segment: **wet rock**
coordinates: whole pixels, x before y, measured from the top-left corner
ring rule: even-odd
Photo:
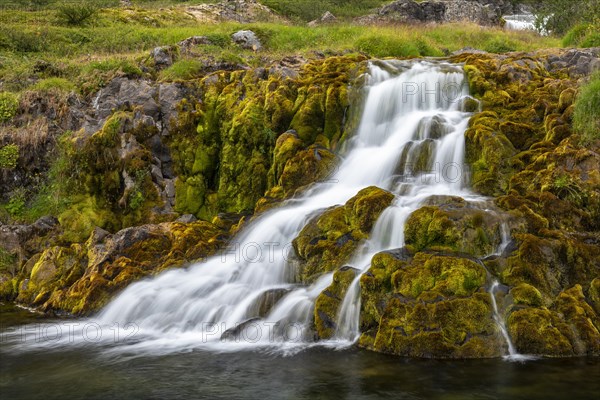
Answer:
[[[260,318],[252,318],[238,324],[234,327],[230,328],[223,332],[221,336],[221,340],[237,340],[244,339],[245,331],[246,329],[253,328],[257,331],[253,333],[261,332],[261,327],[259,323]],[[252,334],[252,338],[254,338],[254,334]]]
[[[288,288],[278,288],[276,289],[271,289],[266,291],[259,296],[254,303],[249,309],[249,315],[255,315],[261,318],[266,317],[276,304],[287,294],[292,290]]]
[[[62,310],[77,314],[88,314],[98,309],[115,293],[130,283],[143,277],[152,274],[202,258],[216,251],[224,237],[221,231],[209,223],[203,221],[185,222],[173,222],[127,228],[113,234],[101,229],[94,229],[87,242],[67,246],[52,246],[32,257],[13,280],[16,287],[20,288],[15,295],[19,302],[36,306],[43,310]],[[2,286],[2,296],[6,287]]]
[[[461,199],[442,199],[441,204],[437,206],[425,206],[413,212],[406,221],[405,232],[406,246],[415,252],[425,249],[452,251],[471,254],[480,257],[494,253],[502,241],[501,234],[501,224],[508,220],[508,215],[504,215],[500,210],[492,211],[485,206],[480,208]]]
[[[337,269],[345,263],[362,240],[367,239],[376,220],[384,209],[390,205],[394,197],[391,193],[376,187],[369,187],[362,190],[342,206],[335,206],[326,210],[319,215],[312,218],[293,241],[294,252],[300,260],[297,275],[297,279],[302,282],[310,282],[323,273]]]
[[[232,35],[232,39],[234,43],[245,49],[250,49],[256,51],[260,50],[263,47],[257,35],[253,31],[247,30],[242,30],[237,32]]]
[[[411,253],[404,250],[401,258],[390,252],[380,253],[373,257],[370,269],[362,276],[360,281],[362,302],[361,317],[361,335],[359,345],[376,351],[414,357],[435,358],[471,358],[492,357],[503,354],[505,345],[493,318],[490,296],[483,290],[486,283],[486,270],[476,261],[457,254]]]
[[[350,266],[343,266],[334,272],[332,284],[325,289],[316,299],[314,313],[316,333],[320,339],[329,339],[335,334],[339,317],[340,308],[350,286],[360,271]]]

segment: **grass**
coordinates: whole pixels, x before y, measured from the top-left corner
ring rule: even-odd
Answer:
[[[118,9],[101,9],[94,17],[94,21],[82,26],[68,26],[61,23],[53,9],[37,11],[7,11],[7,22],[0,27],[0,79],[8,90],[19,91],[30,88],[39,80],[51,78],[62,78],[75,83],[85,93],[91,92],[111,77],[99,75],[120,71],[126,75],[143,76],[139,66],[153,47],[174,44],[193,35],[207,35],[215,45],[200,48],[201,55],[218,59],[238,59],[250,65],[259,65],[270,59],[276,59],[290,54],[311,55],[315,50],[332,53],[362,51],[376,57],[397,57],[440,56],[467,46],[491,51],[526,50],[559,46],[556,38],[541,37],[529,32],[511,32],[465,24],[456,24],[432,26],[391,26],[365,27],[348,24],[341,24],[311,28],[305,26],[262,23],[243,25],[237,23],[201,24],[178,8],[170,8],[162,10],[140,9],[125,11]],[[264,50],[259,53],[240,49],[229,41],[231,34],[240,29],[250,29],[255,31],[264,43]],[[46,68],[36,68],[36,64],[46,64]]]
[[[583,143],[586,144],[600,139],[600,72],[596,72],[591,78],[588,84],[583,86],[576,100],[573,120],[573,124],[576,131],[581,134]]]

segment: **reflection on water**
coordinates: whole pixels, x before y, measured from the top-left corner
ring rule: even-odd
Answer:
[[[523,363],[507,362],[500,359],[484,360],[424,360],[399,358],[358,350],[335,351],[322,348],[309,349],[291,357],[283,357],[262,352],[212,353],[199,351],[152,357],[118,358],[107,356],[103,348],[97,346],[88,348],[64,348],[60,350],[17,353],[0,350],[0,398],[5,399],[191,399],[199,398],[222,399],[260,398],[265,399],[318,399],[322,398],[373,399],[377,398],[422,399],[582,399],[594,398],[600,391],[600,359],[594,358],[536,360]],[[17,315],[4,309],[0,316],[1,326],[6,329],[28,315]]]

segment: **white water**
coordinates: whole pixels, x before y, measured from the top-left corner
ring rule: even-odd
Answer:
[[[373,185],[401,194],[393,206],[384,211],[374,228],[371,239],[355,255],[351,263],[365,271],[373,254],[382,250],[403,246],[403,222],[428,196],[443,194],[468,196],[463,187],[464,134],[470,114],[460,110],[461,99],[469,94],[462,68],[444,63],[419,62],[412,64],[388,62],[380,66],[371,65],[366,87],[366,97],[362,119],[350,150],[330,182],[319,184],[301,199],[262,216],[236,238],[233,247],[220,257],[215,257],[186,269],[172,270],[153,279],[133,284],[105,308],[97,318],[102,325],[135,321],[146,339],[135,346],[185,348],[201,338],[205,345],[211,344],[220,348],[248,345],[292,346],[313,341],[310,335],[315,298],[332,282],[332,274],[326,274],[310,287],[293,284],[293,267],[287,260],[289,245],[315,212],[333,205],[342,204],[363,188]],[[262,318],[254,321],[252,340],[242,340],[231,343],[220,341],[220,333],[256,316],[256,301],[267,292],[284,288],[290,291]],[[347,297],[343,313],[347,318],[341,321],[336,346],[352,343],[357,336],[358,286],[357,282]],[[418,149],[426,147],[430,154],[419,166]],[[405,70],[395,77],[386,70]]]
[[[535,359],[535,357],[518,353],[511,339],[505,324],[504,319],[502,315],[499,310],[496,299],[496,293],[499,286],[499,282],[497,280],[493,280],[492,284],[489,290],[491,298],[494,314],[494,319],[501,332],[504,339],[508,347],[508,354],[504,358],[510,361],[523,361]]]
[[[548,35],[548,31],[542,28],[538,28],[536,25],[536,21],[538,18],[536,15],[529,13],[522,14],[506,15],[502,17],[505,21],[504,29],[511,30],[529,30],[537,32],[542,35]],[[544,26],[550,17],[545,17],[542,22]]]
[[[318,184],[303,197],[262,215],[240,233],[223,253],[185,269],[176,269],[131,285],[108,305],[92,322],[100,327],[128,334],[127,327],[135,327],[135,341],[116,341],[113,351],[137,353],[165,353],[205,347],[219,351],[235,351],[241,348],[263,346],[285,351],[295,351],[315,344],[311,328],[316,297],[332,282],[332,273],[324,274],[311,287],[294,283],[294,264],[288,260],[292,241],[309,220],[327,207],[342,204],[366,187],[373,185],[396,193],[395,203],[384,211],[374,226],[370,239],[353,255],[350,264],[364,272],[369,267],[371,256],[383,250],[403,247],[405,221],[425,200],[435,195],[451,195],[480,201],[464,187],[468,180],[463,169],[464,149],[464,132],[471,114],[461,110],[461,100],[468,96],[468,87],[461,67],[444,63],[388,61],[370,65],[365,92],[365,102],[360,125],[338,170],[327,182]],[[335,340],[317,343],[338,348],[354,343],[359,334],[360,290],[357,278],[350,287],[341,307]],[[257,303],[263,296],[279,292],[282,298],[264,315],[259,316]],[[220,338],[223,333],[252,318],[240,337],[225,341]],[[418,157],[425,150],[426,156]]]

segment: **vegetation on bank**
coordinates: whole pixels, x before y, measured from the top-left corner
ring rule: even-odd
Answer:
[[[200,56],[227,61],[234,57],[251,66],[263,65],[266,61],[292,54],[309,55],[316,50],[328,53],[351,52],[364,52],[377,57],[398,57],[441,56],[467,46],[493,52],[516,51],[558,46],[558,39],[541,37],[529,32],[508,32],[498,28],[483,28],[475,25],[413,26],[362,27],[349,24],[340,24],[311,28],[303,25],[263,23],[244,25],[232,22],[214,24],[200,23],[181,7],[157,9],[145,8],[123,9],[117,8],[99,9],[81,24],[68,23],[61,15],[60,8],[47,7],[36,11],[17,10],[5,11],[0,29],[0,77],[4,90],[17,91],[32,88],[38,80],[57,77],[73,82],[85,94],[93,91],[107,81],[111,72],[121,71],[133,75],[141,73],[137,68],[147,57],[150,50],[156,46],[171,45],[190,36],[207,35],[213,44],[200,49]],[[260,53],[240,49],[229,41],[231,34],[243,28],[255,31],[265,46]]]
[[[576,101],[573,119],[573,124],[576,131],[581,134],[585,143],[589,143],[595,140],[600,140],[600,72],[597,72],[591,77],[590,82],[583,87]]]

